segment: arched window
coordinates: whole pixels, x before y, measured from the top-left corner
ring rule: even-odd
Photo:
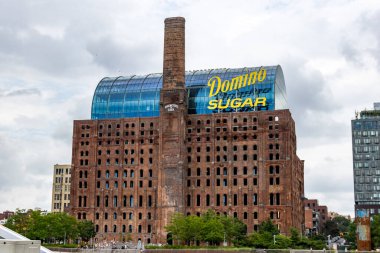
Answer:
[[[117,200],[117,196],[114,196],[113,199],[113,206],[116,207],[117,207],[117,203],[118,205],[117,201],[118,202]]]

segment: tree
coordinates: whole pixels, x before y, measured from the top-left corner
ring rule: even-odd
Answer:
[[[185,233],[186,227],[186,217],[181,213],[174,213],[171,218],[171,220],[169,224],[165,228],[167,232],[172,234],[172,237],[174,243],[176,240],[179,245],[181,242],[182,241],[186,241],[186,237]]]
[[[292,247],[295,248],[300,244],[301,240],[300,234],[298,230],[294,228],[291,228],[290,230],[291,234],[290,241],[291,239]]]
[[[239,245],[243,244],[246,238],[247,228],[247,226],[241,221],[239,219],[226,216],[222,217],[221,216],[221,221],[224,227],[225,236],[227,241],[229,242],[233,242],[234,245]]]
[[[277,237],[279,233],[278,229],[277,228],[269,218],[268,220],[264,221],[260,224],[258,233],[254,233],[248,236],[247,240],[248,244],[247,246],[249,246],[259,248],[276,248],[274,241],[275,241],[275,236]],[[286,244],[285,240],[281,240],[285,238],[280,238],[281,243],[282,243]]]
[[[7,220],[5,226],[21,234],[30,239],[35,240],[47,241],[48,240],[58,240],[63,241],[66,239],[76,239],[78,235],[78,224],[77,220],[73,217],[65,213],[51,213],[46,215],[42,215],[40,211],[24,210],[17,209],[15,214]]]
[[[278,229],[274,224],[272,221],[273,220],[268,219],[268,220],[262,222],[260,226],[259,227],[259,232],[261,233],[265,232],[269,232],[270,234],[275,235],[279,234],[279,230]]]
[[[167,232],[172,234],[174,240],[177,240],[178,244],[184,244],[191,245],[200,242],[206,242],[212,245],[217,244],[225,240],[231,243],[232,242],[236,245],[243,244],[246,236],[246,225],[238,219],[226,216],[218,216],[213,210],[209,210],[200,217],[194,215],[186,216],[186,217],[182,214],[177,213],[172,216],[170,224],[166,228]]]
[[[379,248],[380,246],[380,214],[372,216],[371,227],[371,236],[372,244],[373,248]]]
[[[305,237],[301,238],[298,230],[294,228],[290,228],[291,236],[289,237],[280,234],[277,228],[270,219],[262,223],[259,228],[259,231],[251,234],[247,237],[246,246],[258,248],[273,249],[284,249],[288,248],[309,249],[311,248],[316,249],[323,249],[325,246],[325,241],[318,239],[310,239]]]
[[[349,229],[351,222],[350,220],[342,216],[339,216],[335,217],[331,220],[334,221],[337,225],[337,227],[339,231],[339,233],[345,233],[349,231]]]
[[[83,241],[87,242],[96,235],[95,228],[93,223],[94,222],[85,220],[79,222],[78,225],[79,236],[81,237]]]
[[[356,247],[356,224],[353,222],[351,222],[349,226],[349,227],[348,231],[344,237],[347,241],[350,246],[355,249]]]
[[[325,236],[331,235],[329,236],[333,237],[338,236],[339,234],[338,224],[334,221],[332,220],[328,220],[327,222],[326,220],[325,227]]]
[[[9,218],[5,224],[5,226],[24,236],[26,236],[30,229],[30,225],[31,221],[30,214],[33,210],[17,209],[14,215]]]
[[[46,215],[46,218],[48,226],[48,233],[49,231],[50,238],[54,238],[56,240],[62,241],[64,242],[69,239],[76,239],[78,235],[78,223],[76,219],[66,213],[50,213]]]

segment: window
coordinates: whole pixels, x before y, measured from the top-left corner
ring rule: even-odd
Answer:
[[[125,194],[123,197],[123,206],[126,207],[127,205],[127,197]]]
[[[238,205],[238,196],[239,195],[235,194],[233,196],[233,205],[236,206]]]
[[[208,193],[206,196],[206,206],[210,206],[210,196]]]
[[[257,205],[258,203],[258,197],[257,193],[254,193],[253,196],[253,205]]]
[[[105,196],[105,207],[108,207],[108,198],[109,200],[108,196]]]

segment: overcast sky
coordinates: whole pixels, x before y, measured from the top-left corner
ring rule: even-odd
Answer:
[[[39,207],[50,211],[53,165],[59,163],[71,163],[72,124],[74,119],[89,119],[92,96],[97,84],[102,77],[162,72],[163,52],[163,33],[165,17],[182,16],[186,18],[186,70],[282,65],[284,73],[290,109],[296,123],[298,156],[305,161],[305,192],[307,198],[316,198],[331,211],[352,215],[354,206],[350,122],[354,115],[355,110],[370,109],[375,101],[380,101],[380,2],[376,0],[317,1],[273,1],[219,0],[206,1],[196,0],[181,1],[159,0],[112,1],[90,0],[18,0],[14,1],[0,0],[0,211]]]

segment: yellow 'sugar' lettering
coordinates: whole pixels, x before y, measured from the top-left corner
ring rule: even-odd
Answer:
[[[253,103],[251,98],[248,98],[243,101],[241,98],[227,99],[226,103],[224,105],[222,99],[218,100],[210,100],[209,103],[208,109],[212,110],[215,109],[225,109],[230,107],[233,108],[239,108],[248,106],[251,107],[255,107],[259,105],[264,106],[266,106],[266,97],[259,97],[255,99],[257,100]]]

